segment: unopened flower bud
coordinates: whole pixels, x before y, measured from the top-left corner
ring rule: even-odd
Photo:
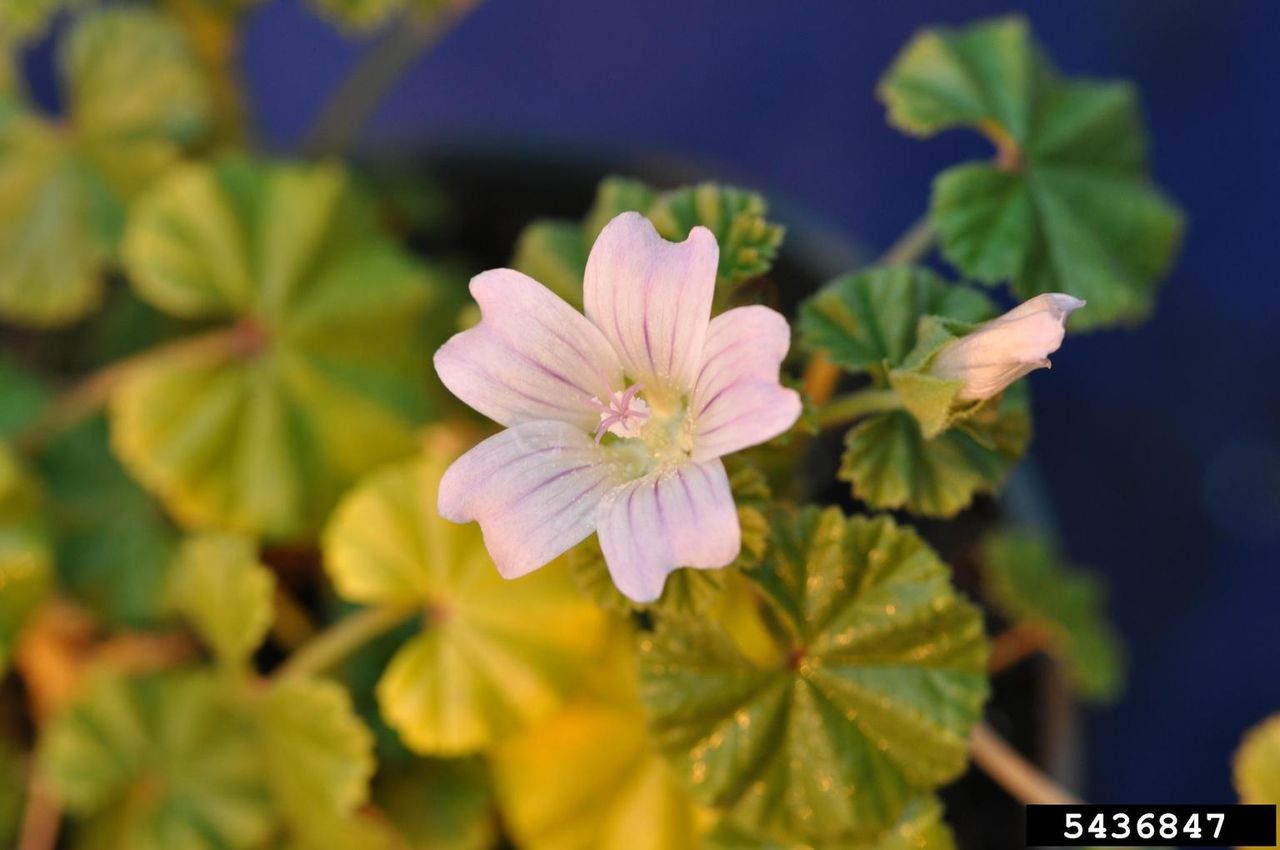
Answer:
[[[1063,340],[1065,321],[1071,313],[1085,305],[1085,301],[1063,293],[1048,293],[1034,297],[999,317],[979,325],[970,333],[948,344],[938,353],[932,368],[933,374],[946,380],[961,381],[965,385],[956,397],[961,400],[981,400],[991,398],[1033,370],[1051,366],[1048,356],[1059,348]]]

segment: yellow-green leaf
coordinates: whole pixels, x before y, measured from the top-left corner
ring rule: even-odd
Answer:
[[[126,204],[177,159],[184,146],[204,133],[209,104],[193,54],[178,27],[156,12],[139,8],[117,8],[85,14],[58,47],[58,66],[68,113],[60,123],[39,115],[33,106],[15,93],[0,94],[0,317],[40,326],[68,323],[99,304],[104,266],[114,253]]]
[[[293,831],[308,820],[326,815],[341,819],[351,815],[368,800],[370,780],[374,772],[373,736],[355,713],[348,691],[335,681],[291,678],[273,683],[257,704],[255,713],[270,791]]]
[[[576,590],[561,560],[515,581],[501,578],[487,555],[478,526],[452,524],[437,515],[437,487],[448,458],[430,449],[421,458],[375,473],[340,503],[323,537],[326,565],[339,593],[353,602],[421,609],[422,632],[401,647],[376,686],[380,712],[411,749],[426,754],[462,754],[483,748],[554,710],[599,643],[604,616]]]
[[[75,702],[55,717],[43,736],[38,765],[66,811],[86,821],[81,828],[84,846],[138,850],[199,850],[253,848],[265,840],[273,821],[267,790],[261,779],[262,765],[249,724],[234,709],[220,682],[205,672],[177,672],[137,679],[101,672]]]
[[[894,125],[924,137],[958,125],[977,129],[993,140],[999,154],[996,163],[967,163],[947,170],[935,181],[931,212],[945,256],[968,275],[989,284],[1011,279],[1015,292],[1024,299],[1048,291],[1066,292],[1087,300],[1076,326],[1093,327],[1141,320],[1149,312],[1155,288],[1172,263],[1184,228],[1179,210],[1151,182],[1147,173],[1145,134],[1134,90],[1126,84],[1064,79],[1051,67],[1019,16],[982,22],[959,30],[935,29],[918,34],[902,51],[878,88]]]
[[[1107,702],[1117,697],[1124,683],[1124,658],[1121,640],[1109,621],[1105,609],[1105,587],[1100,577],[1065,562],[1054,541],[1045,534],[1027,530],[994,533],[984,540],[981,548],[984,589],[995,609],[1015,623],[1026,624],[1049,635],[1049,650],[1063,662],[1073,686],[1082,697]]]
[[[194,626],[204,643],[211,647],[219,661],[234,668],[244,665],[265,637],[273,619],[274,574],[259,561],[256,545],[250,538],[234,534],[210,532],[190,537],[181,544],[170,580],[169,599],[174,608]]]
[[[979,611],[954,592],[947,568],[916,534],[886,518],[845,517],[835,508],[777,515],[771,552],[751,575],[757,579],[773,646],[760,646],[760,633],[742,636],[732,620],[670,620],[642,642],[642,696],[650,711],[652,733],[704,801],[717,807],[741,830],[780,841],[872,840],[894,825],[919,793],[955,778],[966,767],[968,734],[987,696],[987,644]]]
[[[313,532],[344,489],[367,469],[412,450],[414,426],[427,414],[424,318],[435,294],[431,276],[379,232],[371,211],[350,187],[343,171],[335,166],[270,166],[226,159],[214,166],[192,165],[176,171],[140,202],[125,238],[124,256],[138,294],[160,309],[178,316],[235,321],[209,345],[181,348],[131,371],[111,400],[112,444],[136,478],[160,497],[180,521],[191,527],[222,527],[281,539]]]
[[[602,661],[588,691],[542,723],[497,748],[493,756],[495,784],[504,820],[517,844],[526,850],[698,850],[701,829],[698,812],[688,793],[646,735],[644,706],[637,700],[632,654],[621,641]]]
[[[1233,775],[1235,787],[1242,803],[1280,805],[1280,715],[1273,715],[1249,731],[1245,736],[1235,754]],[[1280,813],[1277,817],[1277,834],[1280,835]]]

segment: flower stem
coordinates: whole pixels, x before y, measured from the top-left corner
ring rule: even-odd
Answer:
[[[1081,804],[1081,800],[1057,784],[1016,751],[985,723],[979,723],[973,730],[970,741],[970,752],[975,763],[1012,796],[1025,804]]]
[[[925,256],[932,247],[936,234],[927,214],[917,221],[902,234],[879,259],[875,265],[902,265],[917,262]],[[823,405],[834,393],[840,375],[839,368],[829,360],[823,352],[814,352],[806,367],[803,380],[807,396],[814,405]]]
[[[338,621],[304,645],[278,668],[274,676],[281,680],[320,673],[335,665],[364,644],[372,640],[408,619],[416,609],[398,606],[386,606],[363,609]]]
[[[1024,660],[1049,648],[1050,636],[1044,629],[1032,623],[1021,623],[1007,629],[992,640],[988,666],[988,674],[995,675],[1012,667]]]
[[[255,350],[260,343],[250,325],[243,322],[162,344],[105,365],[53,399],[38,416],[14,436],[13,443],[22,452],[37,453],[55,438],[101,410],[108,402],[113,392],[133,370],[154,362],[171,357],[226,357]]]
[[[19,841],[17,846],[18,850],[54,850],[60,829],[61,813],[60,807],[50,791],[42,780],[37,766],[33,762],[29,767],[26,807],[23,817]]]
[[[341,80],[307,133],[303,145],[304,150],[313,154],[331,154],[347,150],[356,140],[358,135],[393,85],[409,70],[420,55],[438,40],[476,4],[479,0],[449,0],[444,11],[422,18],[409,14],[388,28],[386,35],[368,49],[347,76]]]
[[[823,430],[846,424],[856,419],[871,413],[900,409],[902,405],[899,397],[893,389],[868,388],[844,395],[832,401],[818,410],[816,419],[819,428]]]

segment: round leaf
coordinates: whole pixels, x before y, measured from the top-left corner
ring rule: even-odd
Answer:
[[[784,237],[784,227],[766,219],[767,205],[762,195],[746,190],[709,183],[705,183],[660,194],[647,213],[657,229],[665,238],[675,241],[684,240],[694,226],[705,226],[715,234],[720,251],[717,277],[719,286],[730,288],[766,273],[772,265]]]
[[[894,411],[868,416],[846,434],[844,453],[838,477],[852,484],[854,496],[876,509],[905,509],[921,516],[950,517],[969,505],[977,494],[995,494],[1016,461],[1023,455],[1030,438],[1030,418],[1025,387],[1015,383],[998,400],[975,411],[969,419],[929,440],[925,438],[918,420],[907,411]]]
[[[214,167],[193,165],[175,172],[141,202],[125,238],[125,261],[140,296],[166,312],[194,318],[237,318],[218,346],[180,348],[132,370],[111,400],[113,443],[126,465],[186,526],[221,527],[282,539],[313,531],[348,484],[369,468],[412,449],[412,426],[426,414],[422,321],[433,296],[428,276],[375,230],[371,211],[352,193],[341,170],[331,167],[271,167],[226,160]]]
[[[773,651],[749,650],[734,630],[710,620],[672,620],[642,642],[642,696],[649,708],[655,739],[689,778],[695,792],[746,832],[783,840],[870,840],[892,826],[918,792],[955,778],[966,766],[968,734],[987,696],[986,645],[980,612],[953,592],[947,568],[916,534],[884,518],[844,518],[836,508],[822,513],[812,509],[775,519],[773,546],[757,572],[763,599],[776,620]]]
[[[727,823],[721,823],[709,834],[703,846],[705,850],[954,850],[956,845],[953,834],[943,819],[943,809],[936,797],[925,795],[914,800],[907,805],[897,823],[884,834],[869,842],[842,840],[831,842],[797,844],[793,842],[778,842],[751,837]]]
[[[992,139],[1000,153],[996,164],[965,164],[944,172],[935,183],[931,212],[945,256],[968,275],[990,284],[1012,278],[1014,291],[1024,299],[1048,291],[1067,292],[1089,301],[1076,320],[1079,328],[1141,320],[1149,310],[1155,286],[1173,262],[1183,227],[1179,210],[1152,185],[1147,174],[1144,131],[1133,89],[1125,84],[1063,80],[1040,53],[1023,19],[1011,17],[980,23],[961,30],[929,30],[917,36],[905,47],[879,86],[893,124],[924,137],[954,126],[975,127]]]
[[[242,717],[233,710],[219,682],[206,673],[183,672],[135,679],[103,674],[92,681],[82,696],[54,719],[44,734],[38,762],[56,796],[70,813],[91,819],[84,826],[88,844],[101,847],[128,847],[132,850],[200,850],[255,847],[267,837],[273,819],[252,732]]]
[[[824,352],[834,363],[851,372],[878,372],[886,361],[891,366],[900,364],[916,345],[918,320],[924,315],[938,315],[965,322],[977,322],[992,317],[995,308],[987,298],[975,290],[949,282],[925,268],[906,266],[886,266],[834,279],[800,307],[798,326],[802,342],[811,350]]]
[[[1248,732],[1237,750],[1234,760],[1234,783],[1242,803],[1280,805],[1280,715],[1274,715]],[[1280,834],[1280,814],[1277,818],[1277,834]]]
[[[219,661],[233,667],[243,666],[265,637],[273,619],[275,582],[274,575],[259,562],[257,549],[252,540],[238,535],[222,533],[206,533],[186,539],[180,548],[171,579],[169,598],[175,609],[193,624],[203,641],[212,648]]]
[[[430,454],[375,474],[341,502],[323,538],[326,564],[339,594],[354,602],[422,608],[424,629],[396,654],[376,687],[381,713],[411,749],[428,754],[460,754],[480,749],[554,709],[600,641],[604,616],[577,591],[560,560],[518,580],[501,579],[487,554],[478,526],[452,524],[438,516],[436,494],[445,459]]]

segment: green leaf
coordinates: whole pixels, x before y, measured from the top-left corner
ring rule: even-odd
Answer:
[[[403,838],[407,850],[487,850],[495,845],[498,832],[487,765],[478,759],[458,759],[454,760],[418,759],[412,764],[380,773],[374,789],[375,801]]]
[[[1233,768],[1234,784],[1242,804],[1280,804],[1280,715],[1273,715],[1249,731],[1244,738],[1235,754]],[[1280,834],[1280,813],[1277,817],[1277,834]]]
[[[277,538],[293,538],[315,530],[345,487],[368,469],[412,450],[414,425],[426,415],[424,319],[439,294],[432,277],[379,232],[370,208],[352,191],[342,169],[332,166],[270,166],[226,159],[214,166],[192,165],[176,171],[140,202],[125,238],[124,257],[139,295],[163,311],[186,317],[237,321],[213,346],[178,348],[131,371],[110,401],[113,445],[129,470],[186,526],[225,528]]]
[[[644,214],[666,240],[683,241],[694,226],[705,226],[715,234],[721,252],[718,271],[717,304],[722,307],[741,283],[769,272],[784,236],[784,227],[767,219],[767,204],[759,193],[709,182],[660,193],[641,181],[610,175],[599,184],[595,202],[580,225],[571,221],[544,219],[530,223],[518,239],[513,267],[547,286],[576,307],[581,308],[583,276],[590,249],[602,228],[619,213],[632,211]]]
[[[66,118],[58,123],[37,114],[34,107],[14,94],[0,95],[0,285],[0,317],[41,327],[68,323],[84,315],[100,303],[102,274],[116,247],[126,204],[178,158],[184,147],[204,133],[209,108],[196,61],[179,28],[158,13],[139,8],[117,8],[84,15],[59,46],[58,67],[67,106]]]
[[[703,845],[704,850],[955,850],[955,839],[943,818],[943,810],[940,801],[932,795],[924,795],[908,803],[897,823],[884,834],[869,842],[842,840],[831,842],[812,843],[778,842],[753,837],[725,822],[718,824],[707,837]]]
[[[989,284],[1011,279],[1014,291],[1023,299],[1048,291],[1068,292],[1090,302],[1080,313],[1076,326],[1095,327],[1142,320],[1149,311],[1155,287],[1171,266],[1184,228],[1179,210],[1153,186],[1147,174],[1145,133],[1133,89],[1126,84],[1066,80],[1055,71],[1034,42],[1023,19],[1010,17],[983,22],[960,30],[935,29],[919,34],[904,48],[880,84],[879,93],[888,106],[890,122],[908,132],[925,137],[956,126],[974,127],[992,139],[1000,154],[995,164],[966,163],[943,172],[935,183],[931,213],[945,256],[966,274]]]
[[[355,713],[350,696],[342,686],[332,681],[295,678],[273,683],[257,705],[256,717],[268,783],[279,808],[295,832],[307,821],[327,814],[339,818],[352,815],[369,798],[369,782],[374,772],[373,737]]]
[[[63,587],[107,624],[136,627],[154,624],[163,616],[164,591],[177,543],[177,534],[157,504],[129,476],[111,453],[105,417],[96,417],[52,441],[39,458],[39,468],[47,488],[59,579]]]
[[[994,494],[1025,450],[1030,438],[1030,417],[1025,386],[1015,383],[997,401],[978,408],[971,419],[930,439],[925,438],[918,420],[907,411],[892,411],[868,416],[846,434],[844,452],[838,477],[851,483],[853,495],[876,509],[904,509],[921,516],[950,517],[969,505],[977,494]]]
[[[27,783],[25,758],[21,750],[7,739],[0,738],[0,787],[7,789],[6,793],[0,796],[0,846],[19,847],[19,833],[25,807],[25,787]]]
[[[86,846],[140,850],[196,850],[248,848],[260,845],[273,825],[267,790],[260,779],[261,765],[250,727],[232,707],[219,681],[207,673],[181,672],[133,679],[101,672],[74,703],[54,718],[44,735],[38,764],[65,810],[89,821],[83,826]]]
[[[882,364],[899,365],[916,345],[919,319],[926,315],[938,315],[969,323],[985,320],[995,314],[994,305],[981,293],[964,286],[951,283],[925,268],[906,266],[883,266],[832,280],[800,307],[798,323],[801,342],[811,351],[822,351],[836,364],[848,371],[881,374]]]
[[[47,30],[52,19],[64,4],[64,0],[6,0],[0,7],[0,45],[20,44],[41,37]],[[78,5],[74,0],[69,5]]]
[[[355,32],[367,32],[386,24],[391,18],[400,13],[408,6],[407,0],[311,0],[311,4],[318,13],[336,24]]]
[[[208,532],[190,537],[182,543],[170,580],[169,599],[175,610],[192,623],[204,643],[211,647],[220,663],[234,669],[243,668],[265,637],[274,617],[275,576],[259,561],[256,544],[247,537],[228,533]]]
[[[1114,701],[1124,684],[1124,660],[1121,640],[1108,619],[1105,609],[1105,589],[1101,578],[1065,562],[1053,541],[1042,533],[1019,530],[992,534],[983,541],[981,552],[984,589],[994,607],[1013,623],[1026,624],[1048,635],[1050,651],[1064,663],[1074,689],[1082,696],[1097,701]]]
[[[686,238],[694,226],[705,226],[715,235],[720,251],[718,274],[719,294],[726,295],[743,282],[767,273],[772,265],[784,237],[784,227],[766,219],[767,205],[763,197],[750,191],[708,182],[663,193],[655,201],[647,213],[660,233],[669,240],[680,241]]]
[[[552,711],[575,681],[601,638],[604,620],[599,610],[579,594],[560,561],[515,581],[502,580],[487,554],[478,526],[453,524],[438,516],[436,491],[448,457],[431,450],[418,460],[398,464],[371,476],[341,502],[324,534],[325,564],[339,594],[352,602],[422,610],[424,628],[393,657],[376,688],[381,714],[411,749],[424,754],[455,755],[479,750]]]
[[[0,443],[0,676],[5,672],[14,645],[29,616],[51,592],[53,575],[52,553],[49,546],[39,490],[7,445]]]
[[[773,651],[746,653],[734,631],[709,619],[668,621],[641,643],[642,696],[650,711],[652,733],[704,801],[720,808],[739,829],[779,840],[870,840],[892,827],[919,792],[955,778],[966,767],[968,731],[979,716],[988,691],[985,669],[988,649],[979,611],[954,593],[946,565],[914,533],[885,518],[844,517],[837,509],[809,509],[775,519],[773,545],[757,573],[760,589],[775,622]]]

